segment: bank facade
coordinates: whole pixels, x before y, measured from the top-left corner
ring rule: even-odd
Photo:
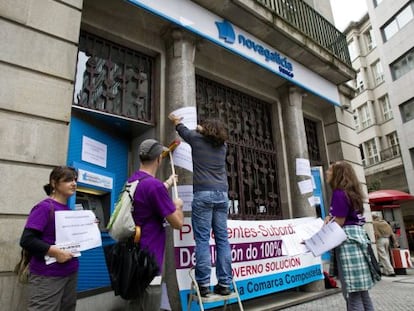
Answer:
[[[194,109],[199,121],[209,117],[217,117],[226,122],[230,130],[229,153],[227,159],[231,202],[229,218],[234,220],[265,221],[311,216],[326,212],[330,192],[323,183],[323,172],[331,161],[344,159],[353,163],[360,177],[364,181],[360,155],[355,138],[352,115],[347,109],[354,91],[343,84],[354,77],[344,37],[326,20],[303,1],[226,1],[219,5],[209,1],[114,1],[102,2],[97,0],[75,1],[22,1],[1,4],[0,96],[0,172],[3,177],[0,199],[0,218],[3,248],[0,265],[0,283],[2,300],[13,306],[22,305],[25,291],[17,282],[12,272],[19,251],[18,240],[30,208],[45,195],[41,190],[53,166],[66,164],[76,166],[81,171],[77,195],[69,202],[73,208],[81,207],[93,210],[101,222],[103,244],[112,243],[104,228],[118,193],[127,177],[138,167],[137,147],[144,138],[155,137],[167,145],[177,136],[167,118],[168,113],[180,109]],[[109,310],[121,303],[110,290],[101,247],[81,255],[78,310],[95,309]],[[167,284],[172,309],[180,308],[173,265]],[[300,186],[317,176],[320,180],[319,194],[304,192]],[[315,176],[297,175],[297,161],[309,161]],[[181,186],[191,183],[191,172],[178,166]],[[169,235],[167,258],[173,260],[173,234]],[[167,165],[159,177],[166,177],[169,173]]]

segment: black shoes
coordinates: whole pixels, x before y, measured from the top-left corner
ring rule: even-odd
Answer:
[[[222,286],[218,284],[214,286],[214,293],[220,295],[226,296],[231,294],[231,290],[230,287],[228,287]]]
[[[231,291],[230,287],[222,286],[218,284],[214,286],[214,293],[220,295],[225,296],[230,295],[232,291]],[[201,297],[207,297],[211,294],[210,287],[204,286],[198,286]]]
[[[199,286],[199,289],[201,297],[207,297],[211,292],[209,287],[201,286]]]

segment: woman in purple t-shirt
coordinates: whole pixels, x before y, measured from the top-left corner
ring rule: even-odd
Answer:
[[[76,295],[77,277],[79,265],[77,258],[72,255],[69,251],[62,250],[55,246],[55,211],[70,210],[66,204],[69,197],[73,195],[76,191],[77,171],[73,168],[65,166],[61,166],[53,169],[50,175],[49,182],[44,188],[49,197],[41,201],[33,207],[29,215],[19,244],[31,254],[31,258],[29,266],[30,272],[28,290],[28,306],[27,310],[45,311],[52,310],[75,310],[76,306]],[[56,262],[46,266],[45,255],[56,258]]]
[[[337,222],[343,228],[348,238],[334,250],[334,260],[331,264],[331,267],[337,266],[342,290],[347,306],[347,311],[352,311],[375,310],[369,295],[368,290],[374,286],[375,281],[375,277],[371,272],[368,248],[369,241],[366,232],[363,227],[365,220],[363,216],[363,194],[360,183],[352,166],[346,162],[341,161],[331,164],[326,173],[326,179],[333,191],[330,209],[330,214],[326,217],[325,222],[333,220]]]

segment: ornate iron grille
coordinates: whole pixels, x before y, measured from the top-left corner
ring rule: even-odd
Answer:
[[[198,120],[214,117],[222,120],[228,125],[229,135],[227,162],[227,169],[229,185],[229,196],[231,204],[229,213],[229,217],[235,219],[282,219],[282,213],[280,204],[279,189],[277,178],[277,159],[272,136],[271,106],[257,99],[204,78],[196,76],[197,108]]]
[[[318,139],[317,128],[317,123],[313,121],[306,118],[304,118],[305,129],[307,141],[307,146],[310,160],[313,165],[322,165],[321,155],[320,152]]]
[[[104,39],[82,32],[80,36],[77,72],[77,77],[75,85],[75,92],[74,105],[125,117],[135,120],[153,123],[153,110],[151,97],[152,81],[153,59],[150,57],[124,47],[119,46]]]

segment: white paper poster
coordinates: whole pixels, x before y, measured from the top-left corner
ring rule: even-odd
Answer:
[[[295,228],[296,233],[295,235],[287,236],[283,237],[283,244],[284,254],[288,254],[289,256],[293,256],[305,253],[309,251],[309,250],[304,243],[304,240],[308,239],[318,231],[319,231],[323,224],[322,218],[305,217],[307,218],[302,218],[297,220],[297,224]]]
[[[296,175],[299,176],[311,176],[310,160],[302,158],[297,158],[296,161]]]
[[[86,136],[82,136],[82,151],[81,158],[83,161],[98,165],[99,166],[106,167],[107,163],[107,145],[104,144],[100,142],[90,138]]]
[[[298,182],[299,189],[301,194],[304,194],[313,192],[313,185],[311,179],[309,179],[302,181]]]
[[[172,112],[173,114],[182,118],[182,122],[185,126],[191,130],[195,129],[197,125],[197,118],[196,107],[184,107],[176,110]]]
[[[308,249],[312,252],[314,256],[319,256],[324,253],[334,248],[339,245],[344,241],[345,241],[347,237],[343,229],[335,221],[331,221],[327,224],[322,226],[322,228],[310,238],[305,240],[305,243]]]
[[[101,235],[96,220],[95,214],[90,210],[73,210],[71,211],[56,211],[55,214],[56,240],[56,245],[61,244],[66,244],[71,243],[80,245],[79,250],[83,251],[97,247],[102,245]]]
[[[188,171],[193,172],[193,167],[191,151],[191,146],[187,143],[183,141],[182,141],[173,152],[173,157],[174,165],[177,166],[181,167],[188,170]]]
[[[191,203],[192,205],[193,195],[193,186],[191,185],[178,185],[177,188],[179,196],[183,201],[183,211],[190,211],[192,210]]]
[[[316,203],[316,198],[313,196],[312,196],[308,198],[308,203],[309,201],[310,206],[314,206]]]

